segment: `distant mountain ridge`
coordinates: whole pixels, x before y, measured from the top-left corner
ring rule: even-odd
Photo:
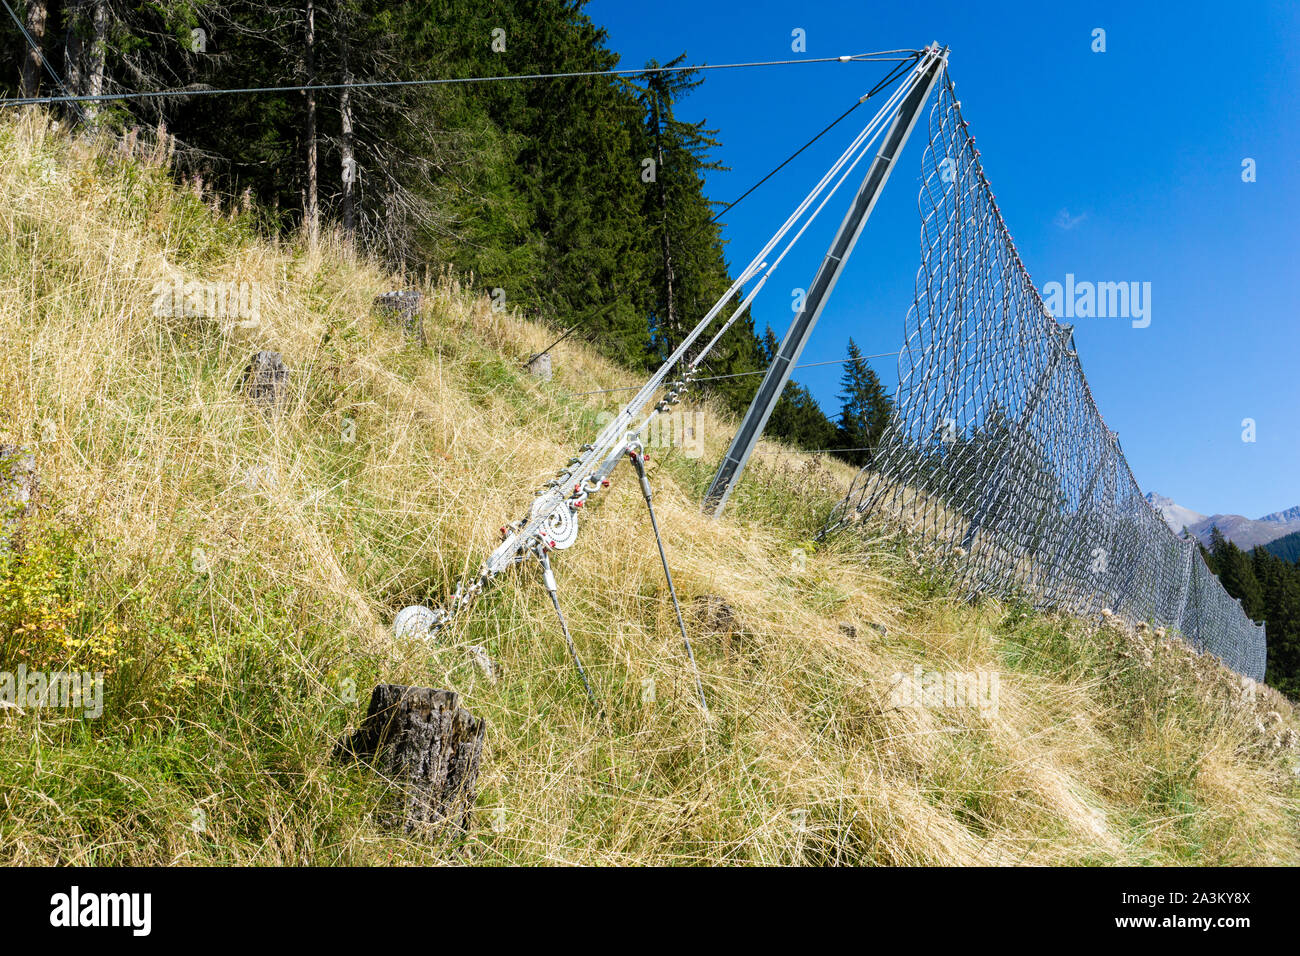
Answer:
[[[1181,532],[1184,527],[1191,528],[1206,520],[1208,516],[1179,505],[1170,498],[1153,492],[1146,495],[1146,499],[1165,519],[1167,523],[1176,532]]]
[[[1294,507],[1267,515],[1258,520],[1268,522],[1289,523],[1295,523],[1300,522],[1300,505]]]
[[[1252,519],[1236,514],[1216,514],[1207,516],[1179,505],[1168,497],[1152,492],[1146,495],[1146,499],[1160,514],[1175,532],[1181,532],[1185,526],[1201,543],[1208,545],[1212,529],[1217,527],[1225,538],[1245,550],[1264,545],[1300,531],[1300,505],[1266,515],[1258,519]]]

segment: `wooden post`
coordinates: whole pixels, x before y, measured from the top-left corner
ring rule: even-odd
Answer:
[[[484,719],[476,718],[459,705],[459,696],[454,691],[381,683],[374,688],[366,716],[360,728],[348,739],[341,739],[335,747],[334,759],[364,759],[379,773],[404,787],[403,811],[398,820],[406,833],[429,834],[441,824],[463,833],[469,830],[486,727]]]

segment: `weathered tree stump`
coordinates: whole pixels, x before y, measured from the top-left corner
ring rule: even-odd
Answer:
[[[543,380],[548,381],[552,379],[553,372],[551,355],[547,353],[531,356],[527,363],[527,368],[530,374]]]
[[[374,298],[374,306],[380,313],[396,320],[402,327],[407,337],[418,341],[422,344],[426,344],[423,321],[421,313],[422,295],[418,290],[389,291]]]
[[[242,381],[245,394],[253,402],[269,412],[280,412],[287,401],[288,391],[289,370],[285,365],[279,352],[262,350],[254,354],[244,372]]]
[[[37,496],[38,480],[34,453],[13,444],[0,443],[0,551],[9,548],[14,537],[20,520],[32,510]]]
[[[693,610],[697,621],[702,628],[710,633],[729,634],[739,630],[739,622],[736,613],[729,603],[720,596],[711,594],[697,595],[693,602]]]
[[[402,810],[385,821],[408,832],[427,836],[446,826],[463,833],[469,830],[486,727],[484,719],[474,717],[459,705],[459,696],[454,691],[381,683],[374,688],[365,719],[356,733],[337,742],[334,753],[335,760],[365,760],[379,773],[403,786]]]

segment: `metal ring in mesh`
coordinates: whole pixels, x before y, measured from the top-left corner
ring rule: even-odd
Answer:
[[[1265,668],[1265,635],[1209,571],[1194,540],[1177,536],[1144,498],[1116,438],[1101,419],[1074,349],[1071,327],[1058,323],[1045,306],[1017,253],[988,183],[946,73],[930,115],[920,194],[922,260],[899,363],[899,390],[893,417],[873,455],[827,523],[824,534],[848,524],[857,516],[877,512],[901,523],[926,546],[949,551],[971,593],[1030,594],[1038,605],[1090,616],[1107,609],[1129,621],[1151,621],[1174,629],[1193,647],[1213,653],[1237,672],[1262,681]]]

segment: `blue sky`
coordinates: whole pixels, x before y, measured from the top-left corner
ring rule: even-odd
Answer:
[[[1299,8],[1287,3],[1202,4],[893,2],[743,3],[592,1],[587,9],[627,68],[685,53],[693,64],[837,55],[941,43],[951,47],[949,66],[1000,206],[1038,288],[1072,273],[1080,280],[1151,282],[1151,324],[1138,330],[1123,318],[1077,318],[1075,339],[1096,400],[1109,426],[1116,431],[1140,484],[1198,511],[1260,515],[1300,503],[1300,321],[1292,287],[1300,276],[1300,133]],[[710,198],[732,200],[844,109],[884,74],[885,65],[835,63],[712,72],[678,112],[684,119],[707,119],[723,144],[715,157],[731,170],[710,175]],[[923,132],[918,129],[886,188],[801,361],[841,359],[850,334],[868,354],[898,351],[919,260],[917,198]],[[729,260],[743,265],[853,135],[848,120],[724,218]],[[842,212],[842,204],[791,254],[756,305],[756,320],[783,334],[791,318],[790,289],[808,286]],[[838,367],[796,372],[828,410],[837,410]],[[872,361],[892,392],[897,380],[896,358]],[[806,31],[807,54],[790,52],[795,27]],[[1106,53],[1091,52],[1093,29],[1106,30]],[[1256,182],[1241,181],[1245,157],[1256,160]],[[1241,440],[1246,417],[1256,422],[1256,442]]]

